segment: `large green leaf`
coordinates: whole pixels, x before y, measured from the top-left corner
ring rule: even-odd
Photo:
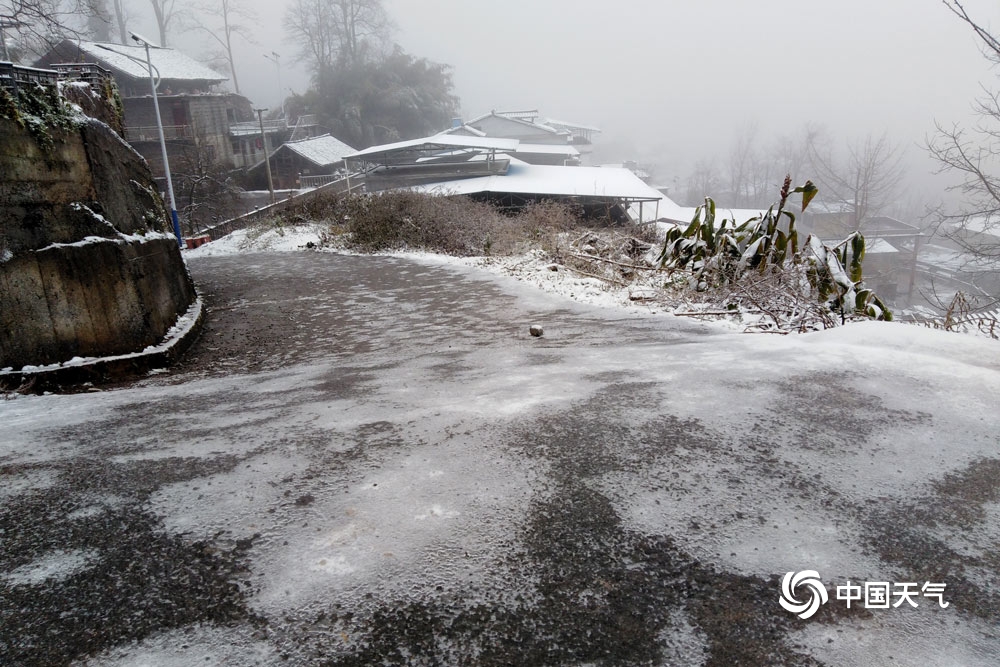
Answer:
[[[818,193],[818,188],[813,184],[811,180],[807,180],[804,186],[795,188],[793,192],[802,194],[802,205],[801,210],[804,212],[810,203]]]

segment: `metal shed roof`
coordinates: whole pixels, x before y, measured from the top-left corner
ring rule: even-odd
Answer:
[[[451,181],[419,186],[413,189],[425,192],[449,195],[468,195],[486,193],[497,193],[541,196],[589,197],[635,201],[659,201],[662,195],[648,186],[627,169],[533,165],[512,161],[506,174]]]
[[[434,136],[375,146],[344,156],[344,160],[362,160],[374,162],[379,162],[374,158],[411,153],[426,152],[459,148],[508,151],[515,151],[519,144],[519,140],[484,137],[472,137],[456,135],[440,134]]]

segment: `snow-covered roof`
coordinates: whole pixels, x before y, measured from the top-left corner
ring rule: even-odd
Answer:
[[[466,124],[446,130],[440,134],[461,135],[481,137],[487,136],[486,133],[479,130]]]
[[[1000,219],[995,215],[981,215],[968,217],[960,223],[953,224],[957,230],[996,236],[1000,236]]]
[[[227,77],[205,66],[179,51],[169,48],[150,47],[149,53],[152,64],[161,79],[200,81],[211,83],[220,83],[229,79]],[[79,42],[77,45],[81,52],[110,68],[134,78],[141,79],[149,76],[146,64],[146,52],[143,46],[129,46],[111,43]]]
[[[344,156],[356,152],[354,149],[333,136],[327,134],[316,137],[293,142],[288,142],[282,145],[318,166],[326,166],[342,161]]]
[[[652,201],[660,199],[661,194],[651,188],[626,169],[611,169],[591,167],[572,167],[524,164],[511,161],[506,175],[494,175],[418,186],[414,189],[419,191],[451,195],[466,195],[482,193],[508,193],[512,194],[566,196],[611,198],[638,201]]]
[[[894,246],[884,239],[869,237],[865,239],[865,255],[882,254],[892,254],[900,252]]]
[[[659,196],[658,206],[644,206],[642,212],[642,222],[652,222],[656,220],[665,220],[679,224],[686,225],[692,221],[698,207],[683,206],[677,203],[665,194],[654,188],[647,186]],[[717,205],[716,212],[716,219],[718,223],[725,219],[741,223],[765,213],[767,209],[762,210],[750,209],[735,209]],[[639,221],[639,206],[633,206],[631,211],[635,219]],[[612,169],[603,166],[602,169]],[[704,211],[701,216],[704,220]]]
[[[568,131],[558,129],[542,123],[534,122],[496,112],[492,112],[484,114],[469,121],[466,124],[471,126],[486,119],[493,117],[501,120],[536,129],[553,134],[561,135],[562,134],[568,134]]]
[[[559,129],[580,130],[599,133],[602,131],[599,128],[592,126],[576,123],[563,121],[549,118],[544,119],[545,124]]]
[[[426,149],[431,150],[436,147],[447,148],[453,147],[490,150],[515,151],[520,143],[517,139],[507,139],[484,137],[471,137],[456,135],[451,135],[442,133],[434,136],[375,146],[344,156],[344,159],[353,160],[396,152],[401,152],[416,149]]]
[[[629,167],[624,163],[605,163],[598,166],[605,168],[624,168],[629,169],[638,176],[643,179],[647,179],[651,176],[648,171],[640,167]]]
[[[526,153],[562,155],[572,157],[579,156],[579,151],[574,147],[568,144],[543,144],[527,143],[521,142],[514,153]]]

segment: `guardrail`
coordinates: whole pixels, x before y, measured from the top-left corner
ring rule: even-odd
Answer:
[[[352,190],[363,184],[364,178],[361,174],[345,177],[327,184],[260,208],[245,214],[200,230],[194,236],[208,236],[215,240],[238,230],[243,229],[258,221],[280,213],[294,205],[302,203],[324,196],[342,194],[348,191],[348,181]]]
[[[11,62],[0,62],[0,87],[16,92],[19,85],[38,84],[49,87],[55,87],[59,80],[59,72],[53,70],[27,67],[15,65]]]
[[[339,180],[344,180],[345,178],[343,174],[330,174],[328,175],[316,175],[312,176],[302,175],[299,176],[299,183],[302,188],[314,188],[329,184]]]
[[[234,122],[229,125],[229,133],[233,136],[242,136],[259,134],[261,129],[261,123],[258,121],[246,121],[242,122]],[[272,133],[290,130],[285,119],[278,119],[276,120],[267,120],[263,121],[263,128],[265,133]]]
[[[158,126],[129,126],[125,128],[127,141],[159,141]],[[166,140],[189,139],[194,137],[193,127],[189,125],[175,125],[171,126],[163,126],[164,136]]]
[[[95,63],[58,63],[51,65],[52,69],[58,72],[61,80],[76,81],[80,81],[94,85],[101,85],[106,81],[114,82],[111,71]]]

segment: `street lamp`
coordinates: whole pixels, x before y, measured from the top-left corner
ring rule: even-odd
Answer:
[[[265,108],[254,109],[258,115],[259,124],[265,163],[271,204],[275,204],[275,195],[269,158],[267,143],[267,137],[265,133],[262,117],[262,113],[268,110]]]
[[[157,90],[160,79],[158,69],[155,79],[150,54],[151,42],[131,31],[130,35],[133,40],[145,47],[146,61],[149,75],[161,149],[162,158],[170,202],[170,213],[174,232],[180,247],[184,246],[181,233],[171,175],[163,126],[158,101]]]

